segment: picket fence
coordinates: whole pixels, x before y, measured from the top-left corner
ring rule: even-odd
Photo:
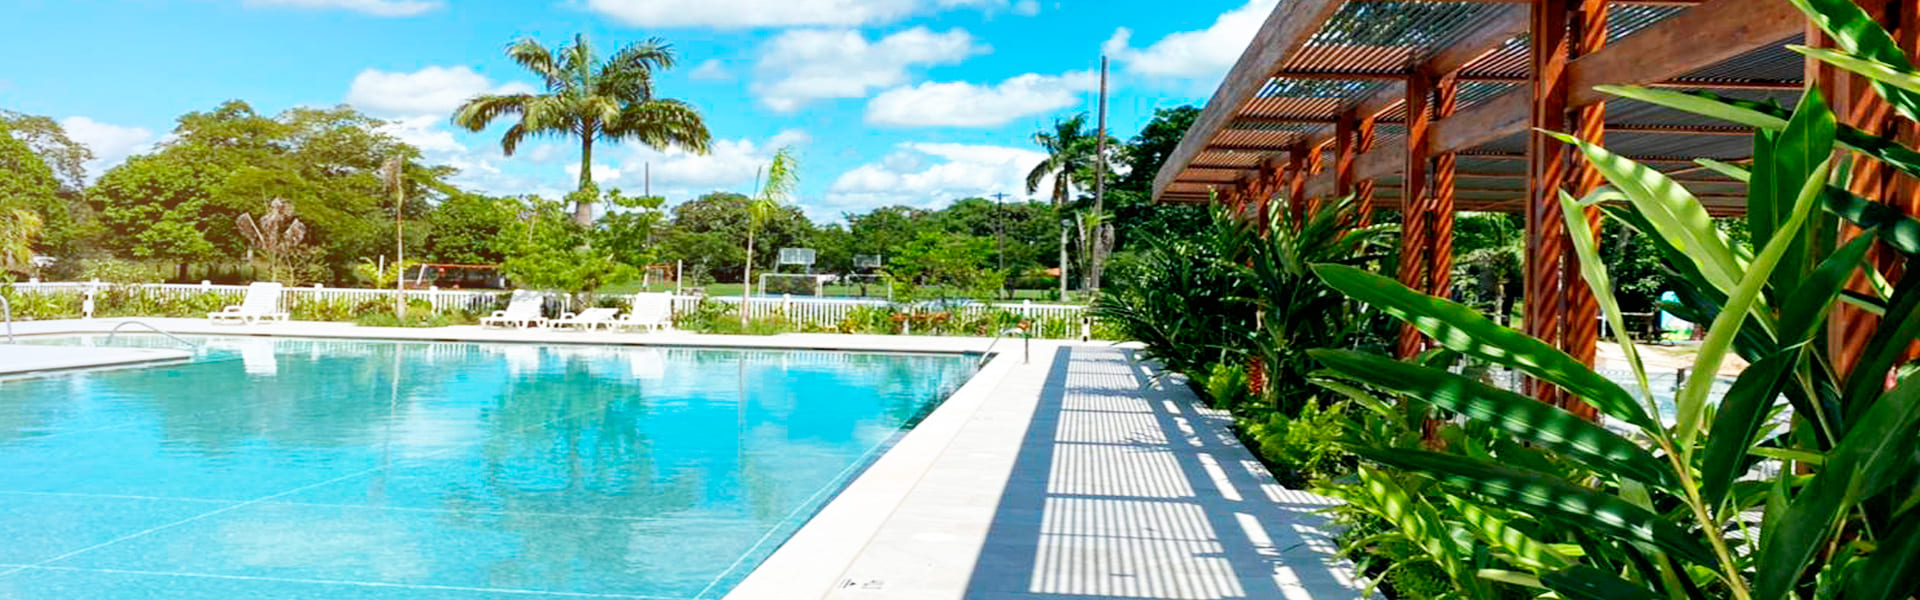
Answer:
[[[782,318],[795,324],[831,328],[843,322],[857,309],[891,306],[887,301],[870,299],[845,299],[781,296],[745,298],[748,313],[755,319]],[[1075,305],[1038,304],[1030,301],[994,304],[963,301],[938,308],[961,318],[977,318],[996,312],[1009,313],[1042,325],[1035,329],[1050,337],[1063,338],[1081,337],[1086,326],[1081,321],[1086,307]],[[436,311],[461,310],[483,313],[504,307],[509,292],[497,290],[453,290],[428,289],[406,291],[409,300],[426,300]],[[355,306],[370,302],[393,300],[393,290],[294,286],[285,288],[281,300],[281,310],[288,310],[296,304],[312,302],[342,302]],[[237,298],[245,293],[247,286],[237,285],[149,283],[132,285],[168,299],[180,299],[204,293],[223,293]],[[90,290],[103,291],[114,285],[100,282],[17,282],[11,285],[19,293],[85,293]],[[672,305],[677,316],[696,310],[703,300],[738,306],[744,300],[737,296],[674,295]],[[567,302],[561,294],[551,293],[545,295],[550,311],[557,312]],[[614,295],[624,300],[631,296]]]

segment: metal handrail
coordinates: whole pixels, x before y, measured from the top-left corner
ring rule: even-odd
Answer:
[[[15,342],[12,326],[11,311],[10,303],[5,296],[0,296],[0,312],[4,312],[6,337],[9,343]]]
[[[1026,351],[1023,356],[1023,365],[1030,360],[1030,352],[1031,336],[1027,330],[1017,327],[1000,330],[993,339],[976,364],[976,368],[984,367],[992,356],[992,351],[999,340],[1008,335],[1025,335],[1026,343]]]
[[[192,342],[145,322],[136,320],[128,320],[118,323],[113,327],[105,341],[107,343],[111,343],[122,327],[136,324],[147,328],[180,343],[197,350],[199,346]]]

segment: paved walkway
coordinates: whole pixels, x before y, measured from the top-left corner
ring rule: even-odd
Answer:
[[[765,598],[904,599],[1230,598],[1343,599],[1358,596],[1349,566],[1330,557],[1335,547],[1318,513],[1328,500],[1279,486],[1232,435],[1227,415],[1201,407],[1183,384],[1151,384],[1152,373],[1123,348],[1063,345],[1036,352],[1032,364],[1010,366],[995,388],[977,403],[957,397],[935,415],[966,419],[950,432],[938,432],[945,443],[914,480],[889,482],[903,489],[892,512],[880,513],[875,505],[829,507],[728,597],[737,600]],[[903,444],[868,473],[882,479],[898,476],[885,462],[926,452]],[[865,477],[842,497],[872,498]],[[936,431],[953,426],[928,420]],[[856,548],[850,561],[839,553]]]

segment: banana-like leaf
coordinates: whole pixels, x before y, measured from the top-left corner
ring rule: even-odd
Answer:
[[[1812,339],[1849,277],[1862,263],[1875,238],[1875,230],[1869,230],[1830,254],[1798,287],[1782,308],[1781,330],[1778,342],[1784,347],[1806,343]]]
[[[1675,398],[1676,416],[1674,435],[1681,448],[1689,448],[1700,430],[1708,392],[1748,313],[1756,307],[1769,276],[1783,255],[1799,238],[1782,234],[1771,240],[1754,259],[1736,288],[1731,291],[1721,312],[1709,327],[1695,359],[1693,371]],[[1781,231],[1799,231],[1825,187],[1831,160],[1820,162],[1806,181],[1793,206],[1791,216],[1780,227]]]
[[[1779,600],[1787,596],[1816,552],[1827,545],[1837,520],[1847,514],[1855,503],[1886,488],[1915,467],[1914,440],[1920,433],[1920,378],[1907,380],[1874,403],[1860,423],[1846,434],[1828,455],[1828,462],[1775,518],[1769,513],[1759,553],[1753,585],[1755,600]]]
[[[1647,102],[1753,127],[1774,130],[1784,129],[1792,111],[1777,105],[1720,96],[1711,92],[1662,90],[1632,86],[1601,85],[1594,88],[1602,92]],[[1920,178],[1920,153],[1890,137],[1878,135],[1847,126],[1840,126],[1835,136],[1838,142],[1908,174]]]
[[[1462,547],[1447,535],[1447,527],[1435,507],[1409,492],[1385,473],[1363,466],[1356,473],[1360,488],[1347,493],[1366,496],[1380,516],[1392,523],[1399,533],[1428,553],[1450,573],[1459,572],[1470,549]]]
[[[1571,600],[1664,600],[1653,591],[1612,574],[1586,565],[1580,565],[1541,576],[1541,582],[1548,588]]]
[[[1897,71],[1912,71],[1912,66],[1901,47],[1875,19],[1850,0],[1788,0],[1805,13],[1810,21],[1828,33],[1836,46],[1858,57],[1886,65]],[[1874,81],[1875,90],[1908,119],[1920,120],[1920,94],[1897,88],[1884,81],[1869,75]]]
[[[1728,391],[1717,413],[1704,453],[1699,483],[1705,504],[1716,509],[1722,505],[1733,483],[1742,473],[1748,452],[1772,408],[1793,376],[1801,354],[1797,348],[1779,352],[1748,367]]]
[[[1624,198],[1616,191],[1600,188],[1581,201],[1577,201],[1563,189],[1559,191],[1563,217],[1577,257],[1580,272],[1608,322],[1613,336],[1625,355],[1630,368],[1635,375],[1649,412],[1657,412],[1657,406],[1644,364],[1636,346],[1630,338],[1606,267],[1596,248],[1595,233],[1587,225],[1582,207],[1595,205],[1601,202]]]
[[[1751,175],[1750,170],[1742,166],[1707,158],[1697,158],[1693,161],[1698,165],[1743,183],[1749,182]]]
[[[1616,497],[1585,488],[1545,474],[1522,470],[1456,455],[1424,451],[1351,447],[1351,451],[1366,460],[1428,475],[1445,485],[1477,494],[1520,510],[1527,510],[1538,518],[1551,519],[1565,526],[1577,528],[1591,535],[1600,535],[1622,541],[1652,545],[1663,549],[1673,556],[1711,567],[1716,559],[1699,537],[1648,511]]]
[[[1573,565],[1575,560],[1559,554],[1551,547],[1538,541],[1524,532],[1509,525],[1506,520],[1473,503],[1448,494],[1445,499],[1458,515],[1483,542],[1511,556],[1516,564],[1535,570],[1558,570]]]
[[[1860,568],[1856,569],[1840,597],[1846,600],[1904,600],[1913,598],[1920,593],[1920,516],[1908,515],[1889,533],[1880,538],[1878,546]]]
[[[1848,430],[1854,427],[1876,401],[1891,370],[1905,355],[1911,343],[1920,332],[1920,269],[1909,269],[1902,277],[1889,301],[1889,309],[1861,352],[1851,372],[1847,374],[1841,402],[1845,426]]]
[[[1564,352],[1521,332],[1498,325],[1470,307],[1415,291],[1390,278],[1348,266],[1320,264],[1313,269],[1327,284],[1351,298],[1366,303],[1414,326],[1447,348],[1488,362],[1518,369],[1536,378],[1551,383],[1584,399],[1606,414],[1650,431],[1659,428],[1628,392]]]
[[[1662,487],[1672,485],[1676,479],[1663,462],[1632,442],[1560,408],[1515,393],[1493,387],[1447,371],[1402,362],[1358,351],[1321,349],[1308,351],[1313,358],[1351,379],[1418,398],[1523,439],[1529,440],[1600,471]]]
[[[1822,198],[1826,209],[1854,223],[1864,229],[1877,230],[1880,238],[1896,249],[1908,255],[1920,255],[1920,221],[1907,215],[1901,210],[1892,206],[1861,197],[1841,188],[1830,186]]]
[[[1786,249],[1771,277],[1772,295],[1768,296],[1776,305],[1787,297],[1805,274],[1808,261],[1806,240],[1809,234],[1805,229],[1786,229],[1785,224],[1795,206],[1794,201],[1818,166],[1832,156],[1837,124],[1834,117],[1816,88],[1810,88],[1803,96],[1786,128],[1776,135],[1764,161],[1756,154],[1755,169],[1768,171],[1765,182],[1771,189],[1766,194],[1750,193],[1750,198],[1766,197],[1765,207],[1771,214],[1768,220],[1773,229],[1754,232],[1752,242],[1755,248],[1765,247],[1776,235],[1793,237],[1796,241]],[[1750,201],[1749,211],[1756,209]]]
[[[1852,72],[1879,83],[1894,87],[1912,93],[1920,93],[1920,73],[1909,69],[1904,69],[1885,63],[1864,58],[1849,52],[1824,48],[1815,48],[1799,45],[1786,45],[1788,49],[1811,57],[1844,70]]]
[[[1662,173],[1614,153],[1605,148],[1562,133],[1546,132],[1546,134],[1578,148],[1592,165],[1642,213],[1657,231],[1698,266],[1701,272],[1716,288],[1731,292],[1745,270],[1745,266],[1698,199],[1682,186]]]

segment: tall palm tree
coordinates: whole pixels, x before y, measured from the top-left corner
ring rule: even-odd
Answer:
[[[759,188],[748,204],[749,218],[746,245],[746,260],[743,279],[743,293],[740,310],[742,328],[749,322],[749,302],[752,291],[751,271],[754,254],[755,238],[758,230],[787,197],[791,195],[797,184],[797,163],[791,147],[784,147],[777,151],[764,173],[765,177],[759,181]]]
[[[625,46],[600,63],[584,34],[577,34],[572,43],[552,50],[529,38],[508,45],[506,56],[544,81],[544,94],[491,94],[476,96],[460,107],[452,118],[455,125],[478,132],[503,115],[517,115],[520,119],[501,137],[502,152],[510,156],[525,138],[546,136],[578,138],[581,146],[579,190],[591,190],[593,145],[596,140],[634,140],[656,149],[675,147],[702,154],[707,152],[711,137],[698,110],[682,100],[655,97],[654,72],[672,67],[675,63],[671,45],[657,38]],[[574,205],[574,219],[582,225],[591,225],[593,200],[582,194]]]
[[[1085,130],[1088,118],[1084,112],[1069,117],[1056,119],[1051,130],[1043,130],[1034,134],[1033,141],[1049,155],[1030,171],[1027,178],[1028,194],[1037,193],[1047,176],[1054,176],[1051,198],[1056,209],[1064,212],[1069,203],[1072,185],[1085,186],[1097,159],[1096,136]],[[1069,258],[1068,251],[1070,226],[1064,217],[1061,224],[1060,271],[1060,299],[1066,300]]]
[[[396,243],[395,270],[396,275],[395,318],[402,324],[406,323],[407,315],[404,293],[405,277],[404,254],[404,232],[403,223],[405,199],[404,160],[401,156],[394,156],[385,161],[380,170],[380,176],[384,187],[394,196],[395,208]]]

